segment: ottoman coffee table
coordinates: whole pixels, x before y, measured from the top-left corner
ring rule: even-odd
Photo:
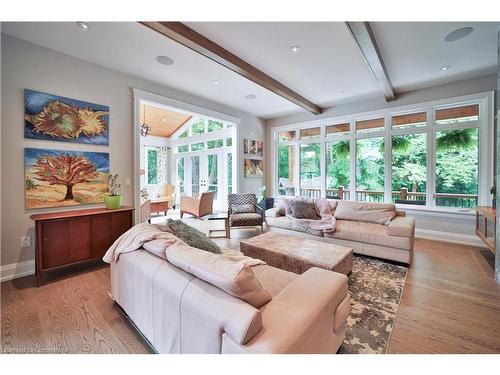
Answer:
[[[287,236],[270,231],[263,234],[240,242],[240,249],[243,254],[247,256],[265,261],[268,265],[292,272],[301,274],[311,267],[318,267],[348,275],[351,271],[352,267],[353,250],[350,248],[304,238]]]

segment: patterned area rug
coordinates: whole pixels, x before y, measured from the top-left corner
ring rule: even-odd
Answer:
[[[351,295],[351,314],[347,321],[346,336],[344,342],[338,353],[347,354],[379,354],[386,353],[391,335],[404,286],[408,269],[406,267],[384,262],[377,259],[354,255],[352,272],[349,277],[349,291]]]

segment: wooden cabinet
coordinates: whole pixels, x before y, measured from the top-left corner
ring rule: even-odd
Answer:
[[[476,233],[489,249],[495,253],[496,245],[496,209],[491,207],[485,206],[478,206],[476,209]]]
[[[123,207],[116,210],[108,210],[104,208],[84,210],[78,210],[53,213],[31,215],[30,218],[35,221],[36,251],[35,255],[37,283],[39,286],[43,281],[43,275],[47,272],[77,264],[101,259],[109,247],[119,236],[132,227],[134,209],[129,207]]]

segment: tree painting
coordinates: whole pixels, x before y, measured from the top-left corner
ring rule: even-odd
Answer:
[[[25,195],[26,209],[97,203],[103,202],[108,190],[107,178],[109,173],[109,153],[62,151],[26,148],[25,153]]]

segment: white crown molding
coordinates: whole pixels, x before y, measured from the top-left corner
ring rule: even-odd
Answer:
[[[1,266],[0,271],[1,278],[0,279],[1,282],[10,280],[21,277],[35,274],[35,259],[24,261],[16,263],[9,264]]]

